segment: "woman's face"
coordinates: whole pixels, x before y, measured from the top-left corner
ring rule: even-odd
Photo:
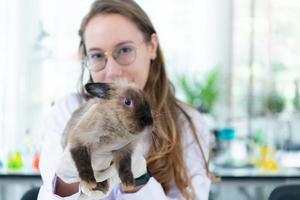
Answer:
[[[148,78],[150,65],[151,60],[156,58],[157,38],[155,34],[153,34],[149,43],[145,42],[142,32],[137,28],[135,24],[128,19],[118,14],[109,14],[105,15],[98,15],[92,18],[87,25],[84,34],[84,39],[87,52],[87,58],[89,59],[89,63],[102,63],[99,65],[104,67],[101,71],[91,70],[90,72],[94,82],[113,82],[117,80],[122,79],[135,82],[139,87],[143,89]]]

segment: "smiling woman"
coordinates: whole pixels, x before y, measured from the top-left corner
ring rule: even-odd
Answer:
[[[129,184],[127,180],[119,174],[120,182],[116,184],[106,182],[112,190],[101,190],[107,199],[169,199],[173,198],[182,199],[207,199],[210,185],[210,174],[207,163],[209,147],[208,142],[209,134],[206,124],[200,113],[190,106],[176,99],[173,87],[167,76],[164,62],[156,31],[150,19],[140,6],[134,0],[99,0],[93,2],[89,11],[83,19],[79,30],[80,42],[79,53],[82,60],[83,73],[87,64],[86,62],[99,64],[89,67],[89,79],[81,84],[100,83],[117,83],[119,79],[134,82],[146,95],[150,100],[149,102],[152,112],[157,115],[153,119],[153,133],[140,139],[137,146],[142,146],[141,150],[133,147],[131,151],[142,153],[147,163],[144,164],[142,177],[147,176],[147,180],[137,185],[133,182]],[[80,111],[84,105],[88,104],[90,98],[85,88],[81,86],[81,93],[68,95],[64,98],[56,102],[47,119],[48,125],[43,129],[45,136],[41,157],[41,172],[44,183],[40,191],[39,199],[45,199],[70,196],[76,198],[82,195],[86,195],[96,198],[93,193],[98,186],[97,179],[101,180],[102,171],[98,162],[102,162],[104,158],[97,154],[93,165],[93,159],[83,166],[89,166],[90,175],[94,173],[97,178],[91,182],[82,178],[81,173],[87,173],[84,168],[79,173],[80,178],[71,182],[64,179],[58,172],[66,167],[56,164],[65,151],[58,147],[64,132],[62,132],[70,116]],[[80,134],[82,138],[88,139],[88,132],[81,131]],[[104,149],[105,153],[114,153],[116,149]],[[85,156],[89,154],[91,146],[87,146]],[[125,166],[119,166],[116,162],[116,167],[124,170]],[[111,174],[109,178],[113,178],[118,174]],[[134,128],[134,123],[129,126]],[[54,153],[53,147],[57,147]],[[106,117],[109,112],[105,112]]]
[[[79,0],[75,1],[65,0],[56,1],[40,0],[17,1],[1,0],[0,5],[0,101],[0,140],[1,150],[6,152],[12,149],[39,148],[40,138],[43,133],[39,132],[42,116],[48,110],[54,102],[66,93],[76,92],[76,85],[80,68],[81,57],[77,53],[79,38],[76,34],[82,17],[93,0]],[[216,35],[210,33],[219,32],[210,21],[216,21],[215,16],[214,3],[209,3],[205,0],[190,0],[188,4],[180,0],[151,1],[145,0],[136,0],[148,12],[158,30],[161,43],[165,50],[166,68],[170,74],[170,79],[174,81],[177,73],[183,71],[198,74],[200,79],[202,75],[222,59],[217,59],[223,56],[219,52],[215,55],[216,50],[221,42],[214,43]],[[111,81],[119,76],[137,82],[142,88],[147,84],[145,80],[149,70],[142,70],[148,67],[147,62],[155,57],[154,51],[158,39],[155,34],[147,40],[138,34],[133,37],[128,37],[136,27],[131,27],[125,35],[124,29],[120,26],[114,27],[118,41],[111,43],[98,39],[99,45],[95,46],[91,45],[89,40],[94,37],[90,35],[86,38],[87,53],[84,62],[88,69],[85,74],[90,70],[93,77],[96,81]],[[117,22],[131,26],[127,19],[115,17],[111,19],[101,19],[103,23]],[[96,18],[89,23],[98,23],[101,18]],[[87,24],[86,34],[92,34],[87,31],[91,24]],[[132,75],[133,70],[138,71],[138,75]],[[117,63],[126,70],[119,70]],[[29,141],[27,147],[24,141]],[[90,77],[84,76],[85,81]],[[116,33],[123,31],[122,35]],[[226,35],[223,30],[222,36]]]

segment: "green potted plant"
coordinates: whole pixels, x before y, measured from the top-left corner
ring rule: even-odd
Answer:
[[[265,110],[264,110],[266,114],[270,114],[272,115],[281,113],[284,110],[285,106],[285,98],[275,90],[273,90],[269,95],[265,97],[264,102],[263,102]]]
[[[217,86],[218,74],[217,70],[216,69],[209,72],[204,82],[201,82],[196,79],[195,78],[191,79],[185,74],[184,74],[179,77],[179,83],[180,87],[184,94],[187,102],[196,108],[201,112],[206,113],[212,113],[213,109],[214,106],[217,100],[219,95],[219,91]]]

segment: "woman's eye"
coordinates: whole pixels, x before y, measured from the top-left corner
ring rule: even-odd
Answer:
[[[132,48],[130,47],[123,47],[119,49],[118,53],[121,54],[127,54],[131,52],[132,52]]]
[[[133,105],[133,103],[131,99],[127,98],[124,99],[124,104],[125,106],[132,107]]]
[[[92,53],[88,55],[89,59],[92,60],[97,60],[105,58],[103,57],[105,56],[101,53]]]

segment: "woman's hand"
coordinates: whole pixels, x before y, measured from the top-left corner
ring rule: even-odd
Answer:
[[[101,191],[95,190],[89,190],[89,188],[85,188],[81,182],[80,187],[83,193],[89,196],[94,196],[98,198],[103,198],[108,195],[113,188],[118,184],[118,174],[114,164],[110,166],[112,158],[112,153],[108,152],[104,153],[99,148],[99,152],[93,152],[91,158],[92,166],[94,171],[94,175],[97,182],[101,182],[105,180],[109,180],[109,187],[108,191],[104,195]],[[70,195],[78,192],[78,182],[82,181],[78,178],[78,173],[70,154],[71,153],[66,148],[60,160],[61,161],[56,171],[58,178],[57,180],[56,191],[58,195]],[[138,144],[132,155],[132,163],[131,167],[134,178],[138,178],[147,173],[147,164],[145,159],[143,155],[143,148]],[[121,188],[122,192],[126,193],[130,193],[135,192],[142,188],[143,185],[141,184],[137,186],[125,186],[121,183]],[[72,182],[75,184],[66,184]],[[63,191],[65,187],[66,191]]]

